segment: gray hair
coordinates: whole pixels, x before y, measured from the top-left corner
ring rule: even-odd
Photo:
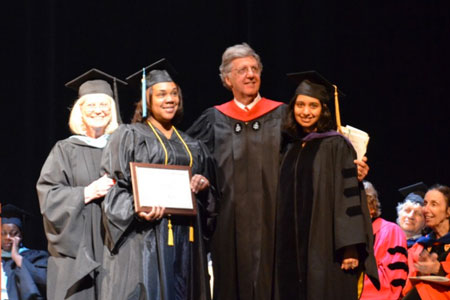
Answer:
[[[231,65],[233,60],[238,58],[242,58],[251,56],[251,57],[255,58],[261,71],[262,71],[263,67],[262,63],[258,54],[246,43],[237,44],[226,49],[222,56],[222,62],[219,68],[220,73],[220,77],[224,86],[228,89],[231,88],[226,84],[225,79],[231,71]]]
[[[423,204],[419,203],[421,202],[412,201],[411,199],[405,198],[405,200],[397,205],[396,209],[397,213],[397,217],[396,221],[399,226],[400,224],[400,215],[405,207],[405,206],[410,205],[414,206],[415,207],[423,207]]]
[[[373,184],[367,181],[363,181],[363,183],[365,191],[367,198],[369,208],[371,208],[375,210],[375,215],[371,217],[379,217],[381,214],[381,205],[379,201],[378,194],[378,193],[374,187]]]

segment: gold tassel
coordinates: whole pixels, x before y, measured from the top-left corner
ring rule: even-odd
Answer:
[[[339,105],[338,94],[338,90],[336,85],[333,85],[334,89],[335,105],[335,113],[336,117],[337,131],[341,133],[342,133],[341,124],[340,114]]]
[[[192,225],[189,227],[189,240],[190,242],[194,242],[194,229]]]
[[[360,297],[361,297],[364,285],[365,272],[361,272],[360,276],[359,276],[357,285],[358,293],[358,298],[356,299],[360,299]]]
[[[170,246],[174,246],[174,241],[172,225],[170,217],[168,219],[168,245]]]

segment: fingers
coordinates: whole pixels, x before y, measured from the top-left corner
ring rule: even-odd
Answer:
[[[196,174],[192,177],[191,182],[191,188],[192,192],[197,193],[209,187],[209,182],[207,178],[201,175],[197,174]]]
[[[110,178],[106,174],[94,181],[86,187],[84,191],[85,199],[85,204],[86,204],[92,201],[92,200],[100,198],[106,195],[110,188],[115,184],[115,180],[114,180]]]
[[[359,264],[359,261],[357,259],[353,259],[349,258],[350,259],[344,259],[341,265],[341,269],[346,270],[351,270],[357,268]]]
[[[139,211],[138,216],[148,221],[154,221],[162,219],[163,215],[164,217],[165,207],[157,206],[153,206],[150,212],[140,212]]]
[[[358,180],[361,181],[366,177],[369,171],[369,166],[363,161],[364,159],[363,157],[363,160],[354,160],[354,162],[357,166],[357,172]],[[367,157],[366,160],[367,162]]]

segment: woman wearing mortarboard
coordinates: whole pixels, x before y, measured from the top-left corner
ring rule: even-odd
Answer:
[[[11,204],[7,204],[2,207],[1,220],[2,227],[1,240],[2,255],[1,276],[2,292],[1,299],[19,300],[46,299],[47,265],[48,253],[45,251],[28,249],[22,244],[23,234],[23,219],[28,213],[17,207]]]
[[[37,184],[37,189],[50,255],[48,267],[48,276],[47,295],[49,299],[100,299],[99,285],[106,273],[105,269],[101,266],[104,249],[101,216],[101,201],[108,190],[115,182],[107,176],[100,177],[100,167],[101,155],[110,134],[118,127],[117,92],[116,82],[126,86],[126,83],[96,69],[92,69],[66,84],[70,88],[78,91],[78,97],[71,111],[69,122],[69,127],[74,134],[68,138],[57,142],[51,151],[43,166]]]
[[[280,169],[279,192],[277,206],[276,238],[275,299],[358,299],[358,282],[364,271],[377,282],[377,272],[375,260],[373,256],[373,237],[370,217],[362,186],[358,181],[354,150],[350,142],[335,130],[336,126],[328,107],[328,102],[334,91],[333,86],[316,72],[305,72],[291,75],[299,84],[289,106],[286,124],[285,151]]]
[[[104,283],[102,290],[108,293],[110,299],[144,299],[153,300],[209,299],[209,285],[207,281],[207,265],[203,238],[214,201],[213,191],[214,169],[213,161],[202,143],[177,130],[174,125],[180,120],[183,104],[180,87],[172,80],[173,72],[167,60],[163,59],[126,78],[129,83],[139,82],[142,76],[142,101],[137,105],[134,118],[131,125],[122,125],[112,136],[103,154],[102,169],[106,174],[111,174],[117,182],[107,195],[103,203],[108,246],[111,251],[110,255],[104,257],[104,265],[111,270],[110,275]],[[153,206],[152,211],[135,211],[130,162],[190,166],[193,174],[189,187],[196,195],[199,213],[194,217],[179,215],[166,216],[164,206]]]

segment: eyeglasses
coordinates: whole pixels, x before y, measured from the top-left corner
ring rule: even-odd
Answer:
[[[99,109],[102,111],[108,111],[110,108],[110,104],[105,102],[101,102],[103,103],[85,103],[83,106],[85,110],[90,111],[88,112],[94,111],[98,108]]]
[[[251,70],[252,72],[253,73],[259,75],[261,71],[259,67],[258,66],[254,66],[246,67],[248,66],[237,69],[234,69],[238,75],[247,75]]]

